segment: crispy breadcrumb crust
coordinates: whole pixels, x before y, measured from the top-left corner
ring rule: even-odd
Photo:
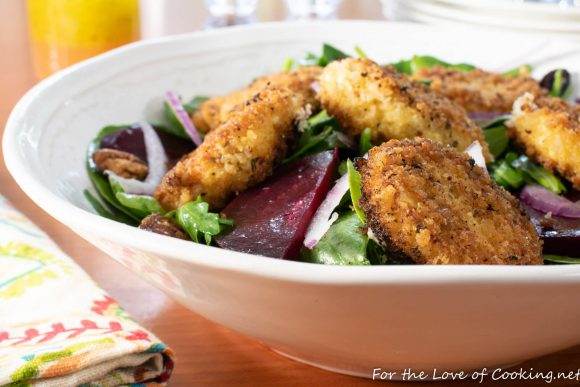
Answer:
[[[537,98],[530,94],[525,94],[515,102],[511,120],[508,124],[510,137],[514,140],[517,146],[521,147],[528,156],[538,162],[551,171],[557,172],[571,182],[575,188],[580,190],[580,105],[571,105],[559,98],[553,97],[541,97]]]
[[[267,86],[283,88],[288,88],[296,93],[301,94],[307,104],[311,104],[315,110],[318,105],[315,92],[311,85],[318,79],[322,69],[316,66],[305,66],[292,71],[279,73],[261,77],[255,80],[248,86],[240,90],[235,91],[227,95],[211,98],[200,105],[199,109],[193,113],[192,119],[197,129],[205,133],[217,127],[222,123],[226,121],[228,114],[234,110]]]
[[[474,164],[466,154],[424,138],[393,140],[371,149],[367,159],[358,159],[357,167],[361,174],[362,188],[361,205],[367,216],[369,227],[390,254],[422,264],[542,264],[542,244],[531,222],[514,197],[491,181],[485,170]]]
[[[242,108],[232,113],[226,122],[206,135],[204,141],[199,147],[183,158],[166,174],[155,193],[155,197],[166,210],[172,210],[187,202],[195,199],[200,195],[208,202],[213,209],[222,209],[235,194],[261,182],[271,175],[273,169],[286,154],[290,142],[294,134],[294,121],[304,105],[303,97],[288,89],[266,88],[247,101]]]
[[[358,59],[348,58],[343,60],[333,62],[325,67],[319,79],[319,97],[323,106],[329,113],[337,118],[346,132],[353,137],[358,136],[366,127],[371,129],[373,142],[378,143],[391,139],[412,138],[416,136],[425,137],[461,150],[465,149],[474,141],[478,141],[482,144],[486,160],[491,162],[492,158],[485,141],[482,130],[470,120],[462,108],[441,95],[430,90],[426,85],[411,80],[391,67],[383,68],[368,59]]]
[[[467,112],[488,112],[507,113],[511,111],[513,103],[518,97],[527,92],[537,96],[545,95],[546,91],[541,87],[537,81],[526,75],[507,76],[497,73],[488,72],[478,69],[466,72],[438,67],[423,69],[414,74],[413,78],[417,80],[430,80],[429,88],[439,93],[462,106]]]

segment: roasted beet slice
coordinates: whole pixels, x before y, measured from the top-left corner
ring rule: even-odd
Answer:
[[[144,161],[148,160],[144,142],[143,133],[138,124],[126,127],[115,133],[105,136],[101,142],[101,148],[109,149],[113,149],[133,154]],[[171,164],[175,163],[184,155],[196,148],[192,142],[169,134],[155,127],[155,129],[160,138]]]
[[[571,219],[552,216],[547,218],[545,214],[535,210],[528,206],[522,203],[523,206],[528,214],[538,233],[544,242],[543,249],[543,254],[552,254],[576,257],[580,256],[580,219]]]
[[[305,233],[314,213],[326,195],[330,187],[338,165],[338,151],[326,151],[321,153],[301,159],[276,171],[272,177],[258,187],[249,190],[236,197],[223,211],[226,217],[234,220],[234,228],[231,232],[216,239],[219,246],[227,249],[277,258],[294,259],[298,257]]]

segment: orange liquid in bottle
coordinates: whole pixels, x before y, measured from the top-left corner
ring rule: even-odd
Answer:
[[[35,72],[39,78],[43,78],[60,69],[82,60],[130,42],[139,39],[139,17],[138,0],[28,0],[28,17],[30,40]]]

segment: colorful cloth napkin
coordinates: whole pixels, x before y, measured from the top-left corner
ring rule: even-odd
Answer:
[[[90,277],[52,242],[48,236],[12,207],[0,195],[0,385],[68,386],[163,385],[169,379],[173,366],[173,356],[171,351],[151,333],[141,327],[110,297],[92,281]]]

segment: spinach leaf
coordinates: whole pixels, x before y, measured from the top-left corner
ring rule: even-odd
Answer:
[[[543,256],[544,260],[544,263],[551,264],[580,264],[580,258],[576,258],[564,256],[554,255],[545,255]]]
[[[83,193],[86,199],[97,213],[99,215],[115,221],[121,222],[130,225],[134,225],[135,221],[127,216],[121,212],[117,211],[113,209],[110,210],[105,207],[89,190],[85,189]]]
[[[323,43],[322,52],[320,56],[317,55],[309,51],[301,62],[302,65],[311,66],[319,66],[324,67],[333,61],[338,60],[349,57],[347,54],[335,47],[327,43]],[[284,68],[288,65],[286,60]]]
[[[233,226],[233,220],[221,218],[217,213],[209,213],[209,205],[199,196],[195,201],[189,202],[178,208],[175,213],[175,218],[178,223],[189,235],[193,241],[199,243],[201,237],[203,236],[204,241],[207,245],[211,245],[212,237],[221,233],[225,226]]]
[[[350,196],[352,201],[353,208],[361,223],[366,223],[366,218],[365,214],[362,210],[359,202],[362,195],[361,184],[361,178],[359,173],[354,166],[354,165],[350,159],[347,162],[347,169],[349,185]]]
[[[366,256],[367,243],[368,239],[367,235],[363,231],[363,225],[357,215],[353,211],[343,215],[335,222],[312,250],[306,253],[305,259],[311,262],[316,263],[338,265],[371,265]]]
[[[294,152],[283,161],[283,163],[289,163],[305,156],[333,149],[336,147],[343,148],[348,147],[341,139],[338,133],[339,125],[335,118],[329,116],[327,112],[324,110],[319,113],[309,118],[303,132],[300,137],[296,145]]]
[[[111,125],[103,128],[89,145],[87,152],[86,165],[87,173],[96,191],[103,201],[110,207],[125,215],[131,219],[133,224],[137,224],[140,219],[127,209],[117,200],[108,180],[97,168],[92,158],[93,153],[99,149],[102,139],[106,136],[129,127],[129,125]]]
[[[109,178],[109,182],[117,200],[137,217],[140,219],[146,218],[145,217],[154,213],[164,213],[164,211],[153,196],[129,194],[125,193],[121,185],[111,176]]]
[[[195,96],[188,102],[184,104],[183,105],[187,113],[191,115],[193,113],[199,108],[201,104],[209,99],[209,97],[207,96]]]
[[[410,75],[414,74],[420,70],[437,66],[467,72],[474,70],[476,67],[470,64],[462,63],[452,64],[441,60],[435,57],[427,55],[414,55],[410,60],[401,60],[392,64],[399,72]]]
[[[505,152],[508,147],[509,143],[509,139],[507,135],[507,128],[502,124],[495,126],[484,130],[485,139],[494,158],[498,157]]]
[[[191,139],[185,130],[185,129],[179,120],[170,104],[164,100],[163,109],[165,121],[164,125],[162,125],[164,130],[165,131],[175,136],[186,139]]]

